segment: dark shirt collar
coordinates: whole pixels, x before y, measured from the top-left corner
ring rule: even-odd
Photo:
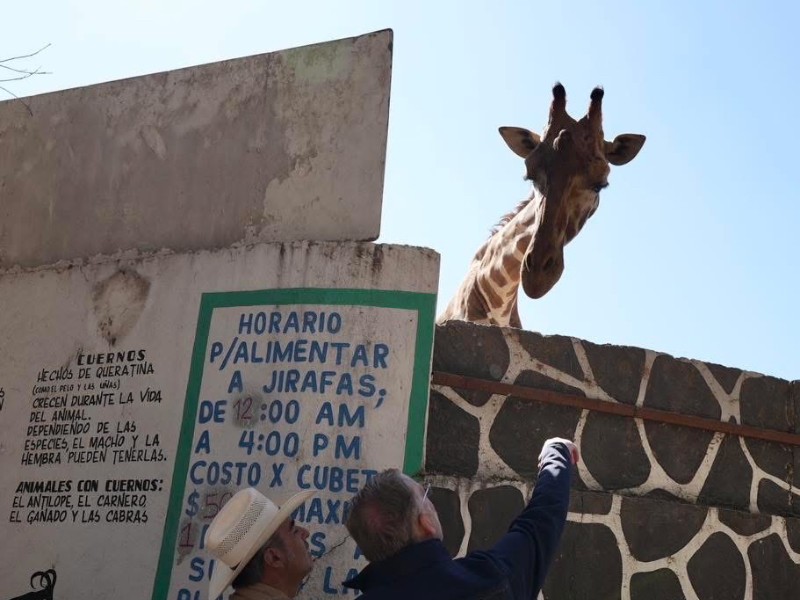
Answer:
[[[343,583],[344,586],[365,591],[374,586],[387,584],[397,579],[405,578],[434,563],[452,560],[451,556],[441,541],[437,539],[430,539],[406,547],[387,559],[368,564],[359,574]]]

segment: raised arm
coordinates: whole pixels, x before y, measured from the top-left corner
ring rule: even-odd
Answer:
[[[507,575],[514,597],[535,599],[544,582],[548,570],[558,548],[568,512],[572,466],[579,460],[579,451],[573,442],[558,437],[545,442],[539,457],[539,474],[530,500],[520,515],[511,523],[508,533],[487,553]]]

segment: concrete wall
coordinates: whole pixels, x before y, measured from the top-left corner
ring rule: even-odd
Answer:
[[[279,503],[301,488],[318,491],[297,519],[311,530],[312,551],[321,558],[305,597],[335,595],[349,571],[364,565],[340,523],[347,499],[371,472],[405,463],[409,471],[421,468],[439,256],[431,250],[389,245],[294,242],[193,253],[148,255],[36,269],[0,277],[0,392],[0,538],[0,598],[14,598],[31,590],[31,574],[53,568],[58,573],[54,598],[206,598],[209,563],[201,535],[222,504],[240,487],[254,484]]]
[[[259,241],[320,240],[373,240],[379,236],[391,72],[392,31],[384,31],[347,39],[26,98],[33,114],[15,100],[0,102],[0,268],[19,265],[24,267],[132,249],[177,251],[216,248]]]
[[[32,114],[17,100],[0,103],[0,420],[0,598],[36,597],[198,600],[206,598],[212,562],[203,545],[208,524],[237,489],[255,485],[279,504],[302,488],[317,492],[295,515],[312,532],[308,542],[318,564],[301,597],[337,596],[341,582],[365,564],[341,525],[349,497],[377,470],[399,466],[412,473],[422,469],[439,256],[429,249],[359,243],[379,236],[392,57],[392,31],[382,31],[353,38],[27,98]]]
[[[422,469],[439,256],[429,249],[359,243],[379,236],[392,59],[392,31],[382,31],[353,38],[27,98],[32,114],[17,100],[0,104],[0,384],[0,599],[20,596],[194,600],[206,598],[212,562],[204,547],[204,532],[221,507],[239,488],[255,485],[279,504],[302,488],[317,491],[295,516],[311,533],[310,546],[318,564],[301,597],[337,596],[341,582],[365,564],[341,525],[349,497],[376,471],[398,465],[413,473]]]
[[[442,516],[448,548],[458,554],[489,545],[501,535],[529,497],[536,474],[536,459],[543,440],[557,435],[578,440],[583,458],[575,476],[569,520],[559,554],[543,593],[544,598],[698,599],[725,598],[758,599],[793,599],[800,588],[800,491],[793,483],[800,461],[798,447],[534,402],[522,398],[433,385],[430,403],[426,472],[435,486],[431,495]],[[698,361],[681,359],[639,348],[600,346],[578,339],[460,323],[437,326],[433,370],[583,396],[607,402],[643,406],[785,432],[799,433],[800,384]]]

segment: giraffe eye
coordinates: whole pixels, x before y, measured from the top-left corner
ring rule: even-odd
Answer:
[[[591,188],[594,192],[599,194],[604,188],[608,187],[609,184],[606,182],[602,182],[604,183],[599,183],[592,186]]]

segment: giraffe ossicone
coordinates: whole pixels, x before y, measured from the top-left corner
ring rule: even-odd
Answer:
[[[620,134],[611,141],[605,141],[602,126],[602,87],[591,91],[588,113],[577,121],[566,112],[566,91],[559,82],[554,87],[547,126],[542,135],[517,127],[500,127],[498,131],[510,149],[525,161],[526,177],[534,185],[531,195],[501,219],[488,239],[474,256],[467,275],[437,322],[456,320],[521,328],[518,306],[519,285],[529,298],[541,298],[557,283],[564,269],[564,248],[579,232],[598,207],[600,191],[607,186],[610,165],[623,165],[634,159],[645,142],[645,136],[638,134]]]

